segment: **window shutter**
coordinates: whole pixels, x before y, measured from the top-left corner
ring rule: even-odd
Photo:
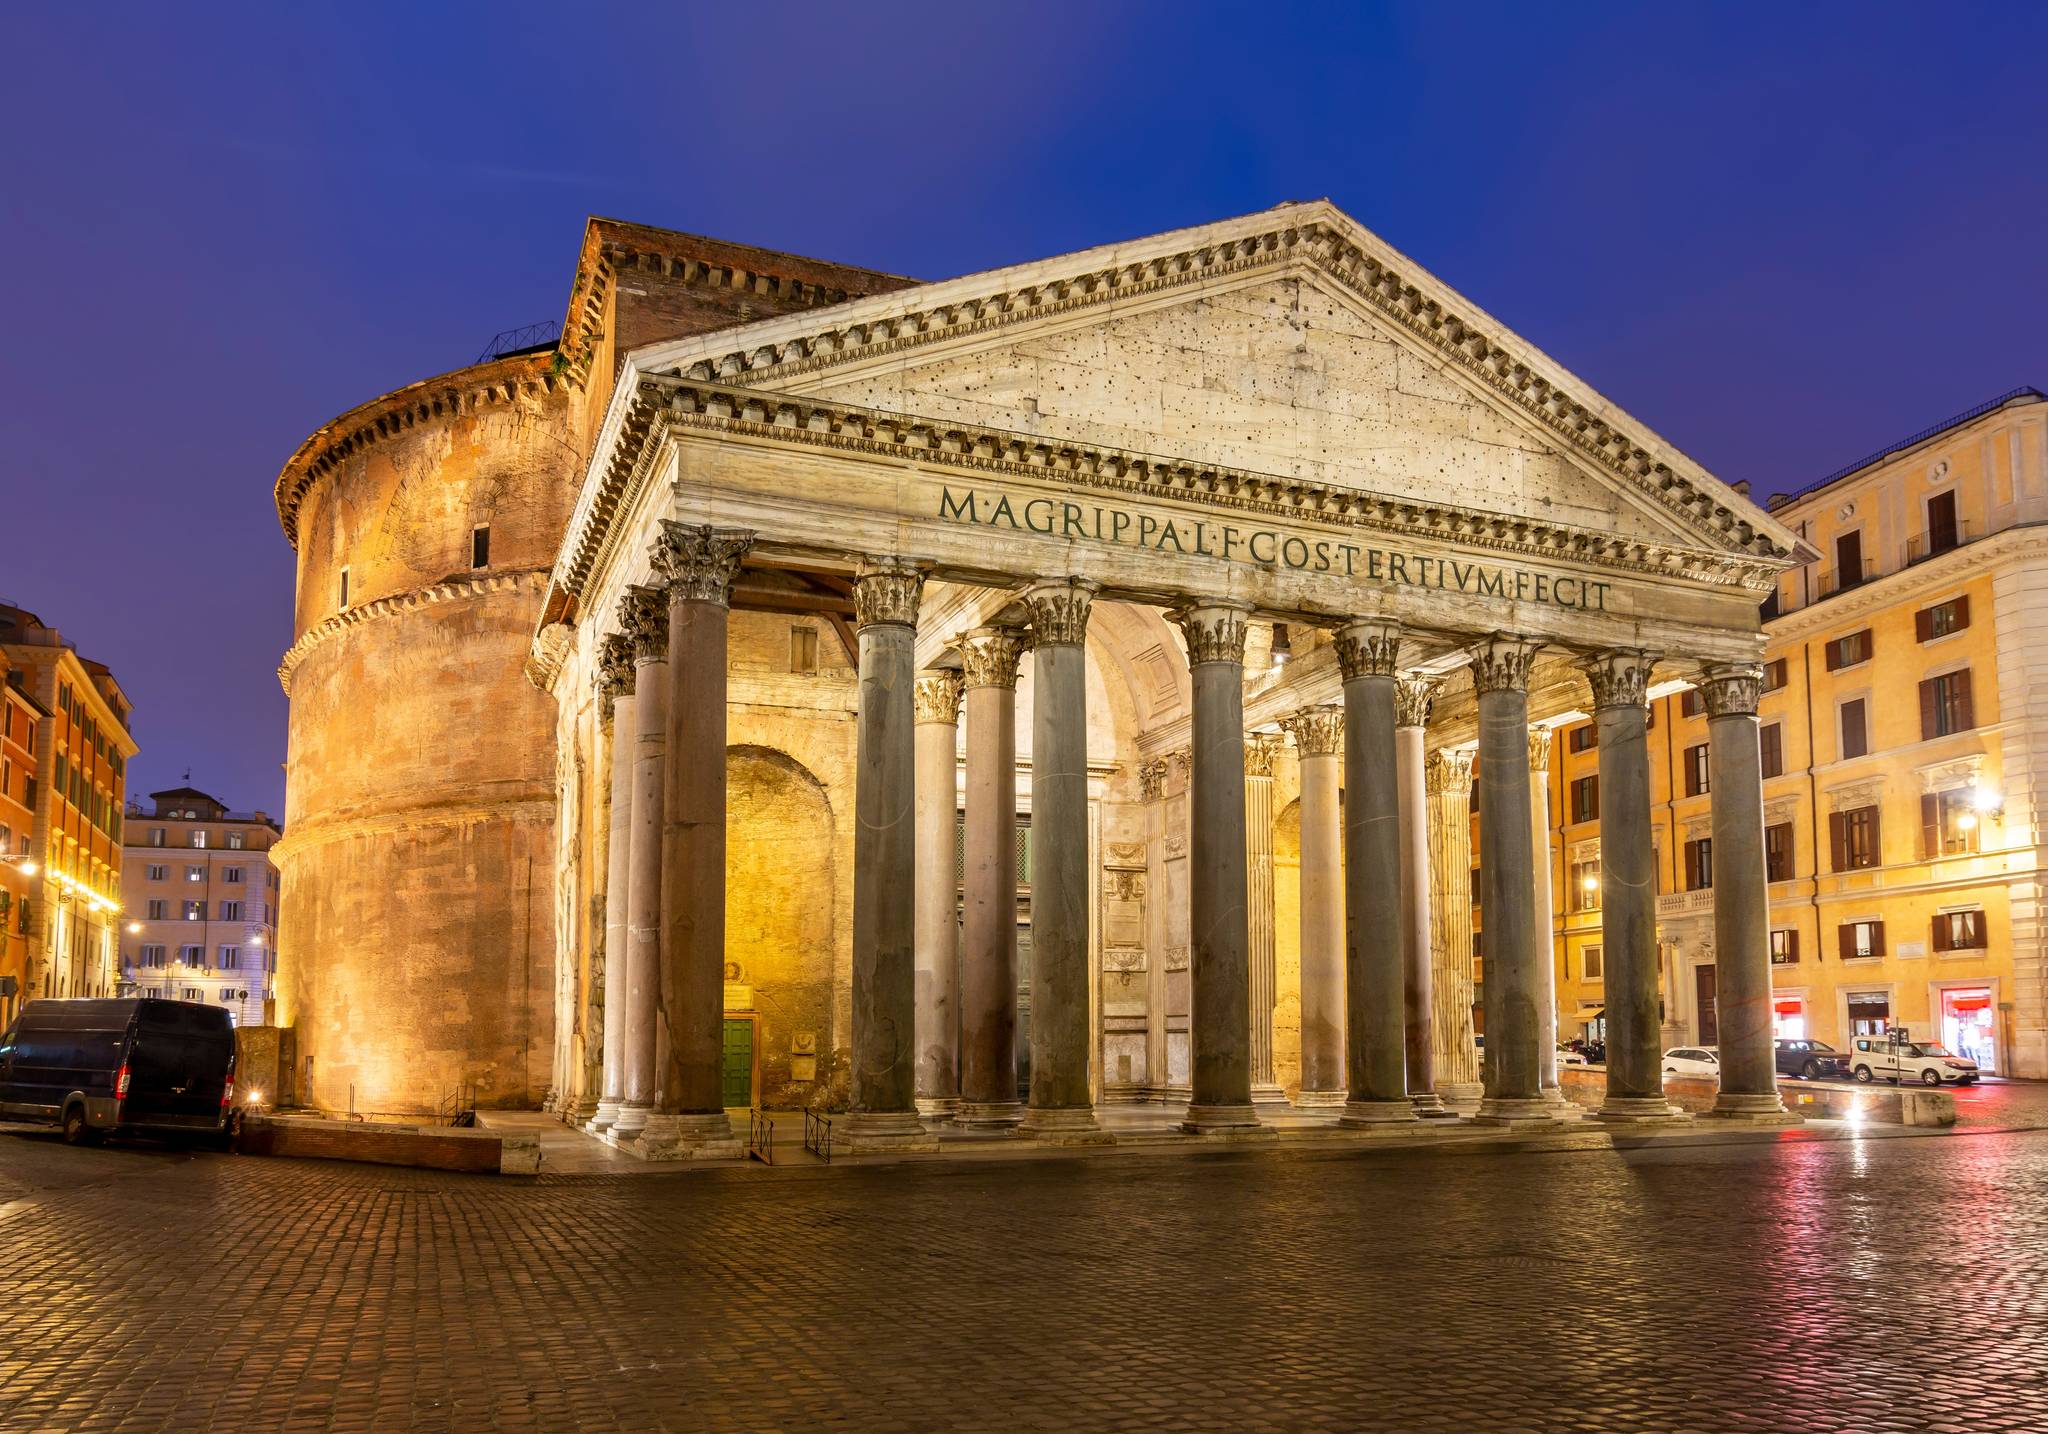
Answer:
[[[1854,928],[1848,924],[1838,925],[1838,958],[1845,962],[1855,959],[1856,954],[1854,935]]]
[[[1914,617],[1916,640],[1923,643],[1929,641],[1933,636],[1933,608],[1916,610]]]
[[[1837,639],[1826,643],[1824,650],[1824,659],[1827,670],[1832,671],[1836,670],[1843,665],[1841,659],[1843,646],[1841,640]]]
[[[1929,740],[1937,735],[1936,724],[1936,691],[1934,679],[1929,679],[1919,682],[1919,699],[1921,734],[1921,741]]]
[[[1799,932],[1797,928],[1788,928],[1785,933],[1787,955],[1796,963],[1799,955]]]
[[[1950,941],[1950,922],[1948,917],[1938,912],[1931,918],[1931,946],[1935,952],[1945,952],[1952,949]]]
[[[1869,866],[1883,866],[1881,830],[1881,807],[1873,803],[1867,810],[1869,817]]]
[[[1846,822],[1844,813],[1837,811],[1829,815],[1830,861],[1831,870],[1840,871],[1844,869],[1846,864]]]
[[[1940,855],[1939,796],[1929,793],[1921,796],[1921,818],[1924,856],[1930,858]]]
[[[1968,626],[1970,622],[1969,601],[1967,594],[1959,596],[1952,600],[1955,608],[1955,616],[1953,624],[1953,628],[1957,630]]]
[[[1950,675],[1956,717],[1955,730],[1968,730],[1974,727],[1973,696],[1970,670],[1965,669]]]

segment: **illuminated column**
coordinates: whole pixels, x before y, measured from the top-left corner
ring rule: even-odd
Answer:
[[[1005,1129],[1022,1120],[1017,1071],[1018,976],[1017,927],[1015,691],[1023,642],[1017,629],[984,626],[967,635],[960,644],[965,689],[966,759],[963,847],[964,873],[961,971],[962,1001],[961,1099],[957,1119],[962,1126]]]
[[[915,1114],[915,911],[914,742],[915,631],[924,578],[919,568],[901,559],[876,559],[863,565],[854,584],[859,660],[855,809],[856,825],[853,907],[852,1076],[849,1112],[835,1131],[835,1150],[936,1150],[936,1143]]]
[[[603,638],[599,655],[600,728],[609,745],[610,797],[606,875],[604,945],[591,974],[596,1000],[602,1007],[602,1080],[599,1105],[585,1128],[598,1135],[612,1128],[623,1102],[628,970],[628,909],[635,725],[635,671],[631,641],[620,634]]]
[[[1095,584],[1072,579],[1033,585],[1020,598],[1030,615],[1033,646],[1032,840],[1031,845],[1032,998],[1030,1091],[1022,1131],[1042,1139],[1106,1141],[1093,1112],[1090,1076],[1089,844],[1085,640]]]
[[[917,1017],[917,1109],[928,1120],[951,1120],[959,1100],[959,949],[955,871],[958,726],[963,681],[959,672],[934,669],[918,677],[915,689],[915,809],[918,883],[915,919]]]
[[[1472,1013],[1475,985],[1471,899],[1470,796],[1473,772],[1471,751],[1438,750],[1430,755],[1425,766],[1425,788],[1429,806],[1429,853],[1433,1011],[1431,1041],[1437,1092],[1449,1107],[1462,1114],[1477,1110],[1482,1092]]]
[[[1720,1091],[1711,1116],[1767,1123],[1796,1123],[1799,1118],[1784,1109],[1777,1087],[1772,1027],[1767,878],[1764,849],[1758,710],[1762,676],[1760,666],[1745,664],[1708,664],[1699,684],[1708,714],[1712,803],[1713,885]]]
[[[631,586],[621,604],[620,624],[635,653],[633,776],[629,845],[627,962],[624,985],[625,1005],[624,1099],[610,1132],[615,1138],[637,1140],[652,1113],[656,1089],[657,1016],[660,974],[663,791],[669,682],[667,600],[659,588]]]
[[[1605,652],[1582,663],[1592,692],[1597,727],[1601,836],[1601,919],[1606,1025],[1606,1094],[1596,1117],[1604,1121],[1667,1120],[1679,1114],[1663,1096],[1658,1002],[1660,953],[1656,935],[1656,900],[1647,731],[1647,691],[1653,662],[1645,653],[1625,650]]]
[[[1404,979],[1404,1025],[1407,1093],[1418,1115],[1440,1116],[1450,1114],[1437,1090],[1433,1044],[1434,1002],[1429,807],[1425,776],[1426,727],[1438,682],[1433,679],[1397,679],[1395,745],[1400,836],[1401,920]]]
[[[669,1158],[735,1157],[741,1153],[724,1106],[723,997],[724,993],[727,801],[726,769],[729,593],[754,536],[750,531],[663,521],[652,555],[653,568],[667,587],[670,661],[666,751],[678,754],[664,768],[661,1009],[669,1036],[658,1109],[642,1135],[645,1152]]]
[[[1251,1100],[1249,982],[1242,665],[1248,603],[1218,600],[1200,603],[1173,614],[1185,636],[1190,664],[1193,701],[1189,839],[1192,1094],[1182,1129],[1192,1133],[1262,1130]]]
[[[1303,1108],[1342,1107],[1346,1097],[1344,930],[1343,874],[1339,778],[1343,717],[1341,707],[1325,705],[1302,710],[1282,723],[1298,748],[1300,772],[1300,837],[1301,1081],[1295,1104]]]
[[[1549,772],[1554,738],[1552,728],[1532,726],[1528,732],[1531,831],[1532,923],[1534,928],[1538,1015],[1537,1047],[1544,1098],[1563,1114],[1578,1114],[1576,1107],[1566,1108],[1558,1082],[1556,1052],[1556,986],[1555,913],[1550,838]]]
[[[1335,642],[1344,702],[1344,823],[1348,1096],[1341,1124],[1368,1127],[1409,1124],[1417,1118],[1407,1093],[1399,803],[1396,769],[1396,676],[1400,630],[1391,622],[1362,620],[1340,629]]]
[[[1275,1072],[1273,1018],[1277,1000],[1277,952],[1274,892],[1274,826],[1273,763],[1280,744],[1273,738],[1255,734],[1245,740],[1245,800],[1250,1038],[1252,1098],[1255,1105],[1285,1108],[1288,1104]]]
[[[1541,1019],[1542,986],[1534,921],[1526,677],[1539,644],[1498,633],[1470,649],[1479,720],[1480,842],[1481,903],[1485,914],[1486,1091],[1477,1119],[1491,1123],[1553,1119],[1553,1111],[1542,1096]]]

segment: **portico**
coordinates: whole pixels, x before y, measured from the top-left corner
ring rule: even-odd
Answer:
[[[1329,205],[1305,205],[642,349],[627,357],[552,582],[529,671],[557,697],[565,770],[604,773],[610,850],[578,855],[622,956],[603,961],[604,1082],[591,1128],[650,1156],[730,1153],[714,1040],[748,964],[733,954],[755,876],[727,862],[729,752],[830,746],[846,760],[822,795],[853,821],[814,900],[851,892],[827,1031],[760,1027],[792,1074],[777,1100],[844,1105],[843,1136],[853,1149],[925,1149],[934,1122],[952,1120],[1049,1141],[1102,1141],[1101,1103],[1160,1101],[1200,1135],[1258,1136],[1277,1096],[1369,1132],[1456,1111],[1500,1125],[1555,1122],[1547,839],[1529,791],[1530,742],[1567,712],[1598,712],[1607,821],[1649,820],[1643,694],[1659,676],[1702,682],[1714,715],[1716,886],[1730,1119],[1773,1119],[1755,678],[1760,593],[1796,553],[1794,536]],[[1625,859],[1603,868],[1613,1044],[1626,1050],[1603,1119],[1669,1119],[1657,1094],[1654,903]],[[841,642],[852,680],[828,695],[768,683],[731,635],[759,614],[816,615]],[[1485,1071],[1473,1071],[1472,865],[1453,829],[1477,766]],[[1283,884],[1275,841],[1284,823],[1297,863]]]

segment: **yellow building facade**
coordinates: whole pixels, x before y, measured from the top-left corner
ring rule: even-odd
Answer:
[[[1783,575],[1774,604],[1766,604],[1767,668],[1761,711],[1774,1002],[1778,1034],[1845,1044],[1850,1037],[1902,1024],[1917,1039],[1938,1039],[1997,1073],[2048,1078],[2048,925],[2044,925],[2043,789],[2048,780],[2048,395],[2023,388],[1913,436],[1770,506],[1820,557]],[[1653,692],[1652,764],[1666,1045],[1717,1040],[1706,719],[1690,687]],[[1560,721],[1548,769],[1560,1036],[1602,1035],[1597,749],[1585,716]]]

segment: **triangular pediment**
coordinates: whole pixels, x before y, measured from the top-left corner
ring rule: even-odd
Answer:
[[[629,361],[640,373],[678,375],[893,414],[1224,467],[1324,487],[1499,514],[1679,548],[1781,563],[1799,552],[1796,536],[1513,334],[1330,205],[1316,202],[641,349]]]

